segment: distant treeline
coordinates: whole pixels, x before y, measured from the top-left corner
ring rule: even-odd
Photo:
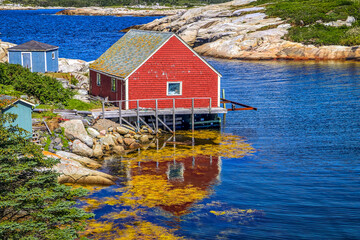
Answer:
[[[200,4],[209,4],[220,3],[230,1],[228,0],[160,0],[156,1],[150,0],[12,0],[6,2],[10,2],[18,4],[36,6],[45,6],[43,7],[52,6],[77,7],[96,6],[118,6],[141,5],[152,5],[158,3],[161,5],[171,6],[174,5],[187,6],[189,7]]]

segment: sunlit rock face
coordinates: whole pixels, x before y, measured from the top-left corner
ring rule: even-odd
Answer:
[[[7,62],[8,62],[8,48],[10,48],[16,46],[16,44],[14,44],[7,42],[2,42],[0,38],[0,63]]]
[[[250,0],[242,0],[190,9],[186,12],[156,20],[150,23],[136,27],[143,30],[166,31],[171,31],[176,33],[186,42],[202,55],[221,58],[263,60],[280,59],[315,60],[356,59],[360,59],[360,48],[356,47],[334,46],[324,46],[320,47],[287,41],[283,39],[291,26],[279,18],[270,17],[265,14],[265,8],[261,7],[245,6],[254,1]]]

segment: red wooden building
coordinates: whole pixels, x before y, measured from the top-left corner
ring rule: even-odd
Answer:
[[[135,30],[131,30],[119,40],[95,61],[90,66],[90,93],[95,96],[108,97],[109,101],[120,100],[126,100],[123,105],[123,109],[131,109],[136,108],[137,102],[128,100],[149,99],[159,99],[158,104],[158,108],[169,108],[173,107],[173,98],[176,98],[176,108],[190,108],[192,103],[191,97],[195,99],[195,107],[209,107],[209,102],[214,107],[220,107],[220,80],[221,74],[217,71],[201,57],[179,37],[175,33]],[[154,108],[154,100],[144,100],[140,102],[140,107],[149,108]]]

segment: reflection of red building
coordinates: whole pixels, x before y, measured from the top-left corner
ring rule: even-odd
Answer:
[[[175,160],[177,161],[157,162],[143,162],[138,166],[131,169],[130,176],[149,175],[162,175],[176,188],[183,188],[189,185],[199,188],[202,190],[209,191],[212,185],[216,183],[219,179],[221,170],[221,158],[212,156],[198,155],[199,156],[180,159]],[[161,206],[165,210],[177,215],[178,215],[185,211],[192,203],[188,203],[183,205]]]

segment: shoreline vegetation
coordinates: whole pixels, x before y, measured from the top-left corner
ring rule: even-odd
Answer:
[[[189,9],[183,13],[158,19],[148,24],[133,26],[132,28],[143,30],[164,31],[171,31],[176,33],[200,55],[218,58],[231,59],[256,60],[360,60],[360,29],[359,25],[360,11],[360,3],[356,1],[338,0],[320,1],[300,0],[291,1],[287,0],[282,1],[276,0],[235,0],[235,1]]]
[[[360,54],[360,10],[360,2],[355,0],[330,0],[325,2],[320,0],[311,1],[307,0],[256,0],[236,0],[229,2],[205,5],[199,1],[188,3],[184,1],[182,6],[177,5],[180,1],[174,1],[172,5],[134,5],[114,7],[107,6],[95,7],[71,8],[60,11],[55,14],[62,15],[83,15],[98,16],[102,15],[125,16],[166,16],[144,25],[137,25],[121,31],[132,29],[159,31],[171,31],[176,33],[200,55],[218,58],[231,59],[256,60],[360,60]],[[222,2],[214,0],[207,3]],[[196,3],[204,6],[194,7]],[[45,5],[50,3],[52,1],[46,1]]]

